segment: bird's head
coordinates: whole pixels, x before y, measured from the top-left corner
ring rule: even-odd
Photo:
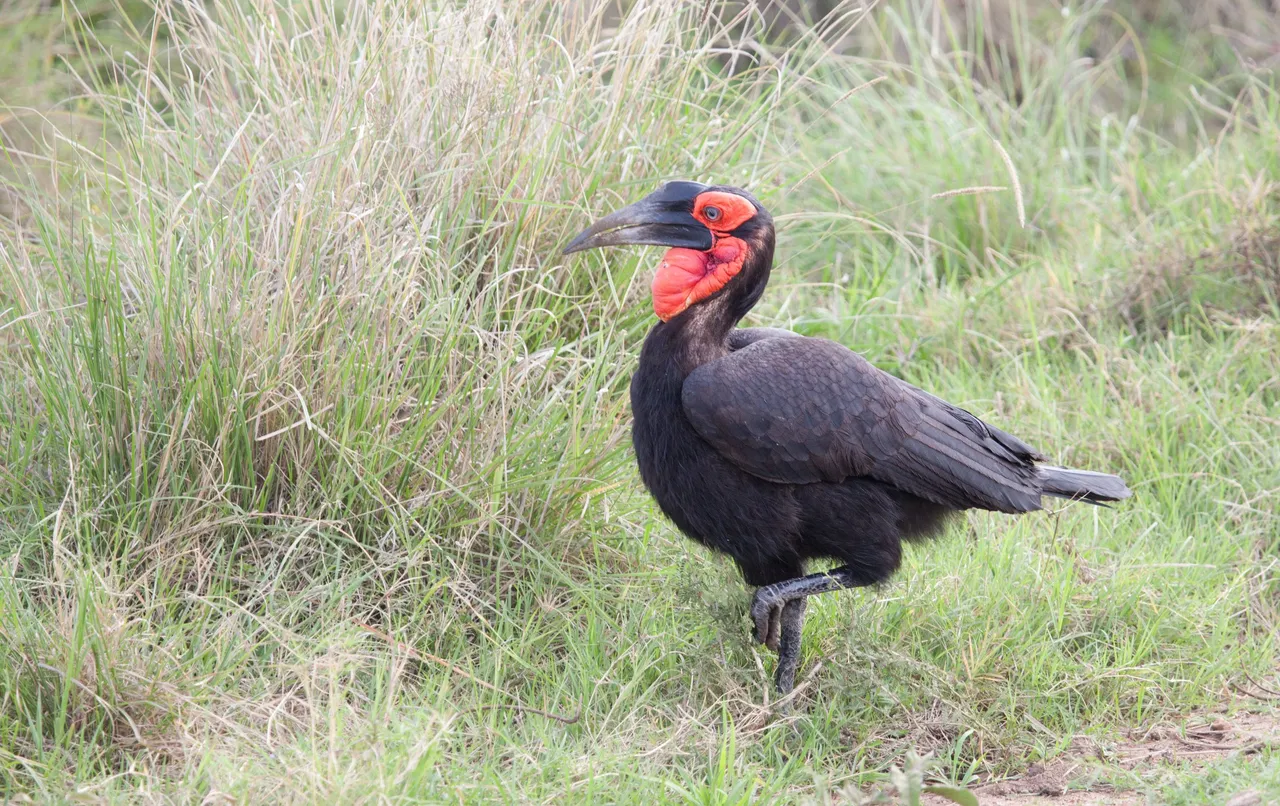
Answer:
[[[753,278],[746,308],[753,305],[763,287],[772,258],[773,224],[768,212],[746,191],[728,186],[710,186],[688,181],[673,181],[638,202],[602,218],[572,240],[564,250],[565,254],[603,246],[632,245],[656,245],[669,246],[651,284],[656,315],[666,322],[692,306],[715,295],[746,273],[744,267],[763,266],[763,276]]]

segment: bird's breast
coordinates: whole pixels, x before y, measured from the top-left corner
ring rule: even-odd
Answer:
[[[644,356],[632,380],[633,443],[641,479],[663,512],[686,535],[714,549],[728,553],[741,561],[758,553],[762,541],[785,540],[795,531],[798,516],[790,485],[772,483],[749,474],[727,460],[698,434],[684,411],[681,395],[684,377],[676,360],[646,360]]]

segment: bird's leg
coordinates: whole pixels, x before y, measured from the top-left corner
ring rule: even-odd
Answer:
[[[775,677],[775,686],[782,695],[788,693],[793,689],[800,656],[801,635],[807,604],[807,596],[789,600],[783,607],[780,619],[780,638],[778,649],[779,659]]]
[[[786,580],[757,588],[749,611],[756,628],[756,638],[762,643],[767,643],[772,631],[779,629],[780,624],[771,623],[782,614],[778,611],[789,601],[831,591],[867,585],[870,581],[864,581],[850,566],[843,566],[831,570]]]
[[[803,623],[807,597],[812,595],[871,584],[876,581],[848,566],[842,566],[831,570],[791,579],[758,588],[753,598],[750,614],[755,626],[757,640],[779,651],[779,659],[775,681],[779,693],[784,695],[791,692],[798,663],[801,630]]]

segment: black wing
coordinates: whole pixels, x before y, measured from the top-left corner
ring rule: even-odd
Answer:
[[[696,431],[721,454],[753,475],[781,483],[837,482],[851,476],[868,476],[925,499],[954,508],[976,507],[1007,512],[1039,510],[1041,487],[1034,462],[1043,458],[1021,440],[982,422],[978,418],[880,370],[849,349],[828,340],[802,337],[780,338],[769,336],[753,340],[725,357],[701,366],[688,376],[683,386],[683,406]]]

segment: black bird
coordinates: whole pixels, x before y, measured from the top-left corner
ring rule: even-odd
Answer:
[[[775,684],[784,695],[793,689],[807,596],[888,579],[900,564],[901,542],[936,534],[948,516],[971,507],[1015,514],[1042,509],[1042,495],[1098,503],[1128,498],[1130,491],[1118,476],[1037,464],[1046,458],[1019,439],[883,371],[839,343],[771,328],[735,328],[761,297],[769,279],[775,244],[773,219],[754,197],[739,188],[677,181],[595,223],[566,246],[565,253],[612,245],[660,245],[669,247],[652,281],[653,305],[659,321],[647,335],[631,385],[633,440],[641,477],[665,514],[688,536],[735,559],[747,583],[757,587],[750,609],[757,639],[779,653]],[[806,560],[829,557],[841,564],[829,571],[804,575]]]

